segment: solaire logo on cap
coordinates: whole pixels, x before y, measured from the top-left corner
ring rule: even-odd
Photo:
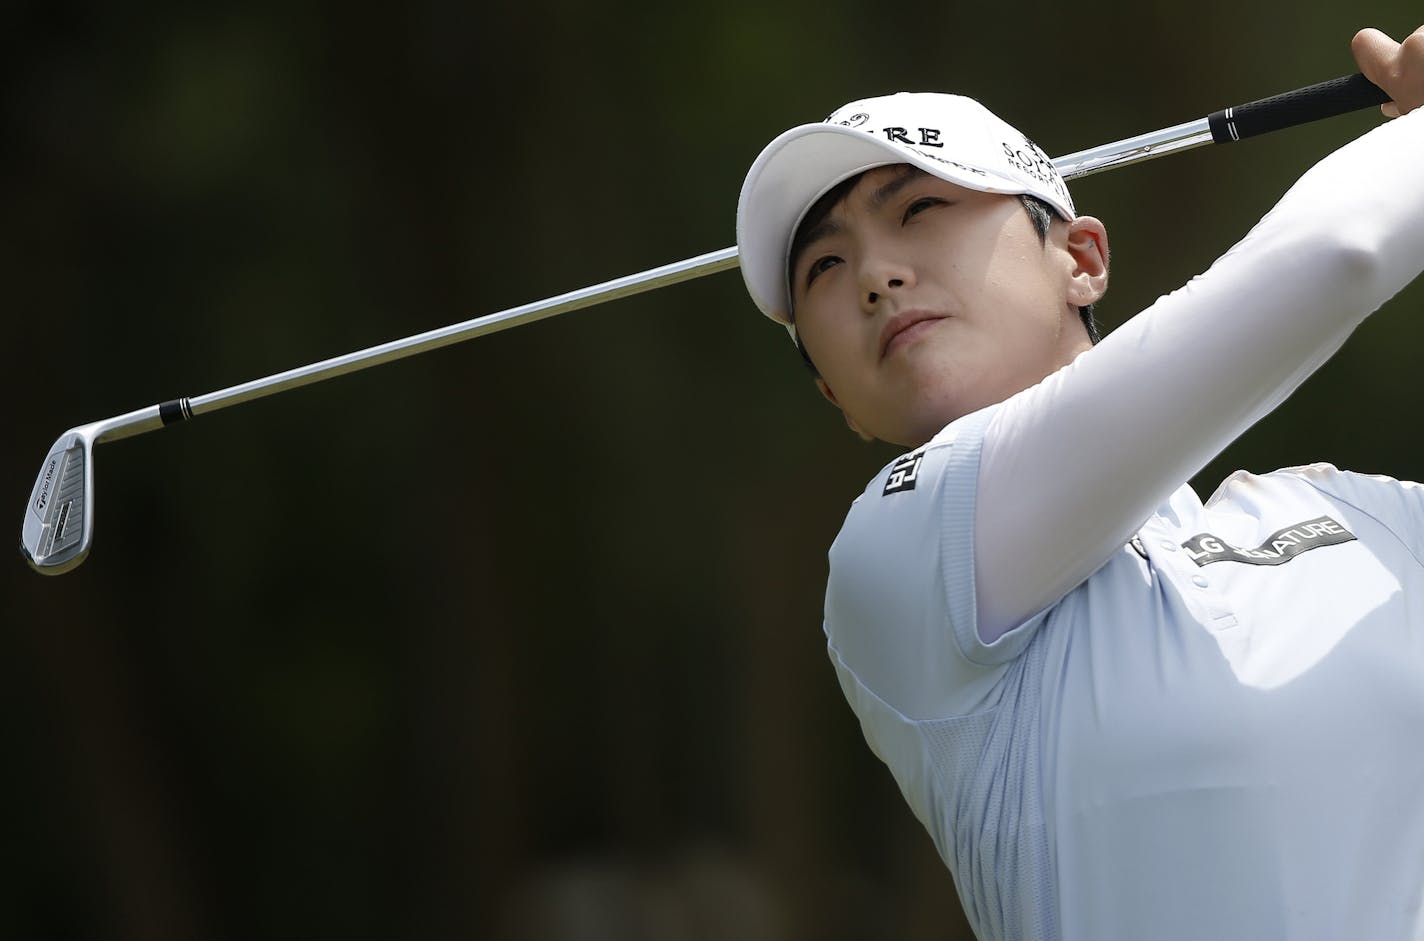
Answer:
[[[1025,135],[1021,135],[1023,144],[1017,146],[1008,140],[1000,142],[1009,165],[1020,172],[1054,188],[1065,200],[1069,198],[1066,184],[1048,156],[1038,145]]]
[[[888,142],[904,144],[914,147],[928,147],[941,148],[945,145],[942,140],[943,129],[931,127],[911,127],[888,125],[876,129],[865,126],[871,122],[871,115],[864,111],[859,111],[837,121],[836,112],[827,117],[823,123],[834,124],[845,127],[862,129],[869,133],[882,135]]]

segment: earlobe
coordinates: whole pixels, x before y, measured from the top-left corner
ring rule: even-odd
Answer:
[[[1066,248],[1073,261],[1068,288],[1068,298],[1074,306],[1083,307],[1096,303],[1105,293],[1108,285],[1109,247],[1106,229],[1098,219],[1088,216],[1080,216],[1071,221],[1068,226]]]

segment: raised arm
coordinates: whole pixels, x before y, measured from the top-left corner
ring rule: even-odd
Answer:
[[[1162,299],[1062,370],[1003,403],[986,432],[981,461],[975,529],[975,578],[979,637],[990,643],[1079,584],[1122,546],[1166,497],[1287,396],[1338,349],[1356,325],[1424,270],[1424,111],[1381,126],[1326,158],[1303,177],[1250,233],[1203,274]],[[1393,96],[1385,114],[1408,114],[1424,104],[1424,32],[1423,27],[1400,44],[1374,29],[1360,32],[1352,44],[1362,71]]]

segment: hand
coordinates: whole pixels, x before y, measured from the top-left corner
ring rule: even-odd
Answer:
[[[1399,44],[1379,30],[1370,28],[1361,30],[1353,39],[1350,46],[1362,74],[1392,97],[1392,101],[1380,107],[1386,117],[1393,118],[1409,112],[1424,104],[1424,27],[1420,27]]]

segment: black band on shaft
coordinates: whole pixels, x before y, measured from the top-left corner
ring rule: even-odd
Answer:
[[[1208,120],[1214,143],[1227,143],[1388,102],[1389,95],[1359,73],[1219,111],[1210,115]]]
[[[182,398],[165,402],[159,405],[160,418],[164,426],[181,422],[192,417],[188,398]]]

